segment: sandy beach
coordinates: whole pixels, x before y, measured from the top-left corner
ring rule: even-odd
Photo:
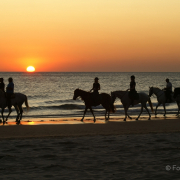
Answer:
[[[179,179],[179,171],[180,127],[180,118],[155,118],[150,121],[146,120],[148,118],[142,118],[138,121],[132,120],[125,122],[121,119],[113,118],[107,123],[100,117],[94,125],[92,118],[88,118],[82,123],[79,118],[69,119],[48,119],[48,121],[38,119],[24,120],[18,126],[12,121],[0,126],[0,157],[1,165],[0,169],[1,179],[20,179],[24,178],[29,179],[96,179],[165,179]]]
[[[165,133],[180,132],[180,118],[153,118],[149,122],[146,117],[142,118],[138,121],[133,120],[129,120],[123,123],[123,118],[115,118],[111,118],[109,122],[105,122],[103,118],[98,118],[95,124],[92,119],[93,118],[88,118],[83,122],[80,121],[80,118],[50,118],[33,119],[21,121],[21,123],[17,125],[15,122],[8,122],[5,124],[1,123],[0,130],[0,139],[12,139],[21,138],[19,139],[27,138],[62,137],[86,136],[107,135],[111,135],[134,134],[138,134],[161,133]]]

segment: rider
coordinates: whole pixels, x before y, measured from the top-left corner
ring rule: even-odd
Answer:
[[[5,91],[5,85],[3,81],[4,81],[3,78],[0,78],[0,88],[4,93]]]
[[[98,100],[99,94],[98,90],[100,90],[100,85],[98,81],[99,79],[97,76],[94,80],[93,87],[90,91],[90,93],[93,89],[93,98],[95,102]]]
[[[136,91],[135,86],[136,86],[135,77],[134,75],[131,76],[130,89],[126,89],[131,91],[129,93],[129,98],[130,96],[132,106],[134,106],[134,96],[136,95]]]
[[[12,112],[11,107],[12,106],[11,103],[11,98],[14,92],[14,85],[13,80],[11,77],[8,79],[9,83],[6,88],[7,101],[8,105],[9,112]]]
[[[171,102],[171,97],[172,89],[172,85],[168,78],[166,80],[167,85],[166,83],[166,88],[164,88],[167,99],[167,102]]]

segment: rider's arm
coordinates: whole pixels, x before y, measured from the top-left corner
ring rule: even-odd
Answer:
[[[132,88],[129,89],[131,90],[135,89],[135,85],[134,84]]]
[[[93,86],[91,90],[90,89],[90,93],[93,89],[94,91],[94,83]]]
[[[100,89],[100,83],[98,89],[99,91]]]

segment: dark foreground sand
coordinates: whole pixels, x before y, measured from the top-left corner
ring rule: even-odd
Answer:
[[[173,119],[145,121],[119,122],[112,122],[104,124],[100,121],[95,124],[87,120],[85,124],[66,124],[56,125],[57,121],[52,125],[10,125],[0,126],[0,179],[45,179],[79,179],[83,180],[98,179],[137,180],[161,180],[179,179],[180,175],[180,119]],[[28,122],[31,124],[42,124],[37,122]]]

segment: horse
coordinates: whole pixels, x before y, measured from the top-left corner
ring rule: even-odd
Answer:
[[[17,113],[16,122],[20,121],[22,118],[23,108],[22,110],[22,105],[25,101],[25,104],[28,111],[29,108],[27,96],[21,93],[14,93],[14,95],[15,97],[11,99],[11,103],[13,107],[14,106]],[[4,114],[3,116],[4,110],[7,106],[7,100],[5,96],[5,94],[1,89],[0,92],[0,108],[2,109],[1,113],[3,121],[4,123]],[[9,116],[10,116],[11,112],[10,110],[7,116],[5,121],[7,121]]]
[[[113,91],[115,92],[111,92],[111,93],[112,100],[113,104],[117,96],[120,99],[123,105],[125,112],[125,116],[124,121],[126,121],[127,117],[131,119],[132,119],[128,114],[127,112],[132,102],[130,98],[129,97],[128,92],[130,91]],[[137,93],[139,94],[139,98],[138,100],[134,100],[134,105],[141,103],[141,111],[139,115],[136,119],[137,120],[138,120],[143,110],[143,106],[145,108],[149,115],[149,119],[148,120],[152,119],[151,118],[151,116],[148,109],[146,105],[147,101],[148,101],[151,108],[152,113],[153,112],[153,108],[150,97],[147,94],[143,93]]]
[[[156,87],[149,87],[149,95],[151,98],[152,94],[154,94],[158,97],[157,98],[158,103],[155,110],[155,117],[157,114],[157,110],[158,106],[160,106],[162,104],[164,108],[164,116],[166,116],[166,111],[165,104],[167,99],[165,94],[164,90],[162,90]],[[180,107],[180,96],[175,96],[177,97],[172,96],[171,98],[173,101],[174,102],[176,101],[178,107],[178,111],[177,116],[179,115]]]
[[[94,122],[96,122],[96,119],[92,109],[92,106],[96,106],[101,104],[106,110],[105,115],[105,119],[106,121],[109,120],[109,113],[112,112],[114,113],[115,112],[115,108],[111,100],[111,96],[109,94],[103,93],[100,94],[101,97],[95,105],[92,98],[92,93],[88,92],[85,91],[80,89],[76,89],[74,92],[73,100],[76,100],[79,95],[84,102],[85,104],[85,109],[84,114],[81,120],[82,122],[84,118],[87,111],[87,109],[91,109],[90,110],[94,118]],[[108,117],[106,118],[107,113],[108,113]]]

